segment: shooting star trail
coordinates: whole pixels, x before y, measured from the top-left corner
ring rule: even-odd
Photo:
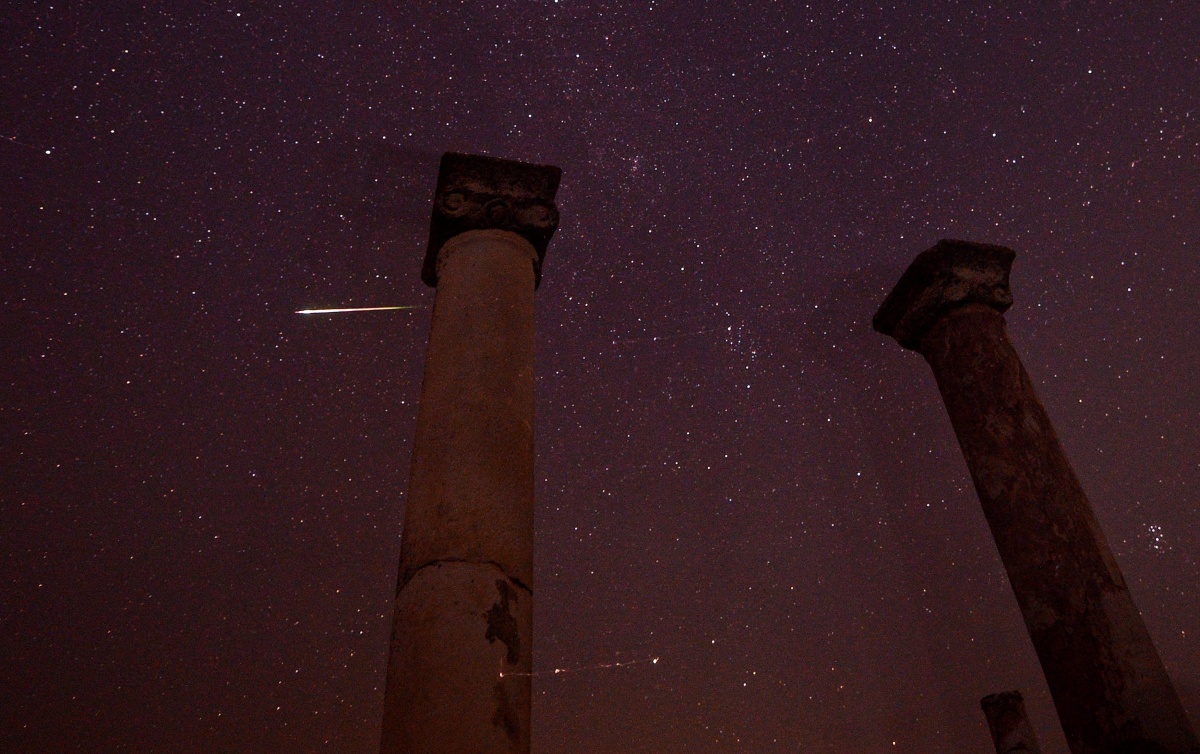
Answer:
[[[557,675],[568,673],[630,666],[647,663],[658,664],[660,657],[649,658],[630,661],[598,664],[573,668],[556,668],[551,671],[531,672],[532,673],[522,672],[500,672],[499,677],[516,676]]]
[[[320,314],[328,314],[354,312],[380,311],[395,310],[419,309],[425,307],[417,306],[385,306],[381,307],[340,308],[312,309],[298,310],[294,313],[303,315]]]
[[[0,137],[12,143],[35,151],[42,152],[47,155],[52,154],[52,149],[46,149],[21,141],[14,137],[6,135],[0,134]]]

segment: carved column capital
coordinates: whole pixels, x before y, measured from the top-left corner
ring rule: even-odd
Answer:
[[[528,240],[538,254],[534,264],[535,286],[540,282],[542,262],[549,242],[558,225],[559,214],[553,200],[562,174],[560,168],[480,156],[448,152],[442,156],[434,199],[428,247],[422,271],[422,280],[434,288],[438,280],[437,258],[442,246],[452,237],[471,230],[502,230],[514,232]]]
[[[1013,301],[1009,285],[1009,275],[1015,252],[1002,246],[946,239],[918,255],[901,277],[874,317],[872,323],[876,331],[894,338],[905,348],[919,350],[921,339],[933,324],[948,311],[960,306],[977,303],[988,306],[1002,313],[1010,307]]]

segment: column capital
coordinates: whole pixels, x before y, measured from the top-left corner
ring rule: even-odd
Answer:
[[[1009,285],[1009,274],[1016,253],[1006,247],[958,240],[945,239],[917,256],[875,314],[872,324],[876,331],[894,338],[905,348],[919,350],[921,339],[933,324],[950,309],[973,303],[986,305],[1002,313],[1010,307],[1013,301]]]
[[[442,155],[434,198],[428,248],[422,270],[422,279],[429,286],[436,287],[438,278],[437,262],[438,254],[445,242],[456,235],[471,230],[505,230],[517,233],[529,241],[536,251],[535,284],[540,283],[541,267],[549,241],[558,226],[559,214],[553,200],[562,174],[558,167],[538,165],[483,156],[448,152]]]

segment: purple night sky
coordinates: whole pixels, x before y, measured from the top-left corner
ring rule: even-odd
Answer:
[[[550,247],[537,300],[537,504],[533,750],[539,754],[786,752],[983,754],[991,749],[978,698],[1020,688],[1047,754],[1066,752],[1048,692],[928,366],[870,328],[870,317],[914,255],[946,236],[1015,248],[1010,334],[1052,417],[1189,714],[1200,722],[1200,320],[1200,11],[1194,2],[916,3],[754,3],[527,0],[497,4],[169,2],[17,3],[4,12],[0,56],[0,752],[374,752],[377,744],[411,442],[433,294],[419,279],[439,155],[449,149],[561,166],[561,226]],[[417,306],[411,310],[300,317],[295,310],[325,306]]]

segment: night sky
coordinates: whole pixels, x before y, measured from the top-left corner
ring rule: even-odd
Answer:
[[[1009,327],[1190,715],[1200,722],[1200,322],[1200,11],[1194,2],[898,3],[559,2],[266,4],[181,0],[168,3],[13,3],[0,25],[0,750],[7,752],[373,752],[378,736],[411,443],[434,292],[419,280],[440,153],[453,150],[561,166],[560,228],[550,245],[537,302],[537,473],[533,749],[540,754],[643,752],[988,752],[991,748],[978,698],[1020,688],[1047,754],[1066,752],[1048,692],[928,366],[870,328],[870,317],[914,255],[946,236],[1007,245],[1016,250]],[[316,306],[416,306],[420,309],[320,316],[293,314]]]

